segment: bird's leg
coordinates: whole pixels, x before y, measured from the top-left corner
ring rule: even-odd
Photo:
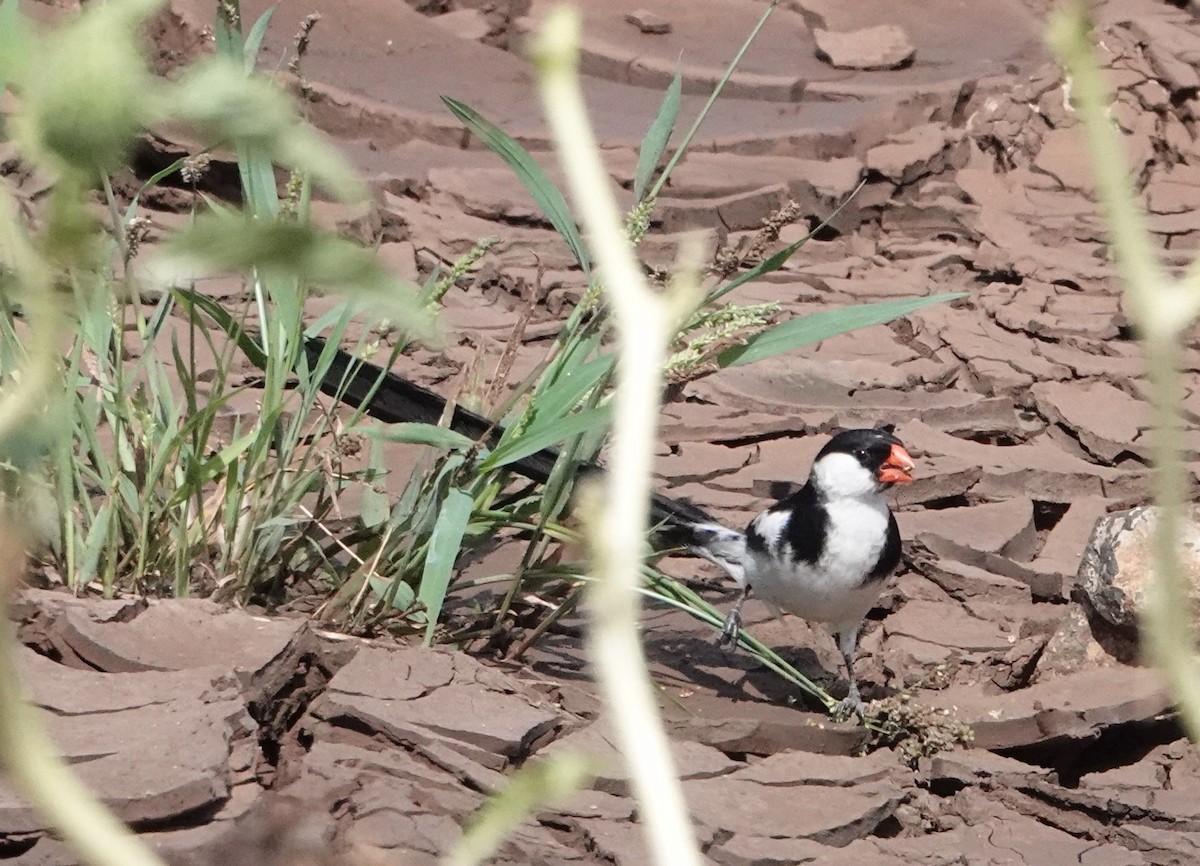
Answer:
[[[852,713],[858,716],[861,720],[865,720],[864,707],[859,690],[854,670],[854,659],[857,646],[859,627],[855,626],[838,630],[835,635],[838,646],[844,658],[849,686],[847,697],[840,702],[835,708],[833,714],[837,719],[847,719]]]
[[[738,599],[726,618],[720,635],[717,640],[717,646],[721,647],[729,643],[731,650],[736,650],[741,628],[741,610],[751,591],[750,585],[746,583],[743,587]]]

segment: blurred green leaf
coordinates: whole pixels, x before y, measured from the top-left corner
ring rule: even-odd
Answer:
[[[18,0],[3,0],[0,4],[0,97],[9,84],[23,79],[36,46],[36,38],[26,19],[20,12]]]
[[[359,432],[372,439],[396,442],[428,445],[450,451],[467,451],[476,444],[468,437],[451,429],[432,424],[413,422],[401,422],[402,423],[364,425],[358,428]]]
[[[563,239],[587,276],[590,272],[590,260],[574,219],[562,194],[549,178],[541,167],[517,141],[465,104],[447,96],[441,96],[442,100],[461,122],[509,165]]]
[[[681,84],[681,71],[677,68],[674,78],[665,93],[661,104],[643,140],[635,173],[633,193],[635,201],[641,202],[654,173],[672,135],[680,106]]]
[[[418,305],[411,290],[393,277],[382,265],[374,252],[307,224],[251,219],[225,214],[206,214],[162,245],[157,262],[161,276],[169,282],[184,282],[206,273],[234,270],[244,272],[254,269],[267,276],[288,275],[306,283],[338,289],[385,308],[391,318],[418,332],[429,332],[432,314]]]
[[[176,116],[199,127],[215,138],[231,140],[252,150],[260,149],[282,164],[309,173],[320,186],[346,200],[357,200],[365,196],[364,186],[348,163],[309,126],[301,122],[287,94],[270,80],[258,75],[247,76],[241,63],[217,56],[191,66],[180,78],[171,97]],[[273,175],[268,183],[274,196]],[[239,159],[248,158],[247,154],[239,153]]]
[[[507,785],[490,796],[468,823],[463,835],[446,860],[447,866],[478,866],[491,859],[498,851],[505,838],[524,821],[539,811],[561,804],[573,794],[587,786],[595,772],[594,759],[582,754],[571,752],[562,752],[531,761],[511,776]]]
[[[778,355],[856,329],[888,322],[931,304],[942,303],[966,296],[966,293],[949,293],[921,298],[896,300],[856,305],[812,314],[788,320],[756,335],[743,345],[731,348],[718,355],[718,364],[723,367],[738,366]]]
[[[470,519],[473,506],[473,497],[458,488],[450,488],[444,500],[430,538],[417,598],[424,605],[428,619],[423,644],[430,646],[453,571],[453,567],[462,546],[462,540]]]
[[[119,167],[137,132],[156,118],[156,93],[162,88],[146,67],[137,26],[159,6],[162,0],[113,0],[104,4],[86,4],[82,12],[52,31],[24,75],[24,108],[17,123],[27,144],[45,149],[62,163],[90,176]]]
[[[481,472],[496,469],[521,459],[545,448],[562,442],[571,437],[609,425],[611,421],[611,408],[607,404],[554,420],[542,425],[535,424],[523,431],[511,433],[511,441],[502,441],[480,464]]]

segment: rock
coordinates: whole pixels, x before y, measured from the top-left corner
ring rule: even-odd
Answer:
[[[896,486],[889,493],[889,497],[900,507],[923,504],[962,497],[980,480],[982,473],[980,467],[954,457],[932,456],[920,458],[912,483]]]
[[[386,649],[369,645],[360,650],[351,662],[336,673],[324,694],[309,709],[314,718],[336,727],[366,730],[427,754],[435,763],[456,762],[455,753],[494,772],[524,758],[565,721],[546,703],[515,680],[464,655],[419,648]],[[498,773],[481,774],[491,785],[498,781]]]
[[[891,814],[902,799],[901,789],[889,780],[847,787],[797,784],[787,786],[784,790],[755,782],[730,778],[718,780],[697,780],[684,783],[684,792],[695,820],[703,826],[735,834],[767,835],[785,838],[808,839],[840,848],[854,839],[866,836]],[[796,803],[805,803],[804,809],[796,809]]]
[[[1083,497],[1070,504],[1067,510],[1049,532],[1036,558],[1029,563],[1030,568],[1074,578],[1077,573],[1087,542],[1095,523],[1107,513],[1111,501],[1098,497]]]
[[[628,795],[627,771],[607,724],[598,722],[557,739],[538,754],[549,756],[562,752],[588,755],[596,760],[593,788],[606,793]],[[671,745],[674,759],[681,778],[690,779],[719,776],[736,769],[739,765],[716,748],[688,740],[672,740]]]
[[[1140,613],[1144,605],[1149,581],[1153,579],[1153,560],[1152,549],[1157,510],[1150,505],[1108,514],[1098,520],[1087,543],[1078,571],[1076,584],[1079,595],[1099,640],[1104,643],[1103,633],[1136,646]],[[1184,513],[1180,527],[1181,533],[1180,556],[1184,579],[1190,587],[1189,595],[1192,602],[1200,597],[1200,506],[1194,505]]]
[[[1014,498],[1003,502],[963,507],[957,507],[898,513],[897,518],[903,538],[917,538],[926,534],[935,535],[959,545],[985,553],[996,553],[1019,561],[1031,559],[1036,550],[1038,540],[1033,521],[1033,505],[1031,500]]]
[[[947,145],[947,134],[944,126],[939,124],[926,124],[893,137],[886,142],[870,149],[867,153],[866,164],[868,168],[879,172],[889,179],[904,186],[926,175],[934,173],[945,165],[939,159]]]
[[[1133,398],[1123,391],[1106,382],[1039,382],[1031,389],[1039,408],[1050,420],[1067,428],[1094,457],[1111,463],[1127,452],[1148,457],[1148,446],[1141,436],[1151,423],[1151,409],[1149,405]]]
[[[459,38],[469,40],[478,41],[483,39],[493,30],[486,17],[480,9],[463,8],[454,10],[432,17],[432,22],[444,28]]]
[[[202,811],[217,811],[229,798],[233,787],[250,779],[257,730],[234,676],[226,669],[210,667],[178,672],[106,673],[69,669],[23,648],[18,657],[19,666],[50,737],[88,786],[103,793],[104,800],[121,820],[137,825],[165,825]],[[45,821],[4,783],[0,785],[0,824],[4,835],[43,833],[48,827]]]
[[[930,693],[926,700],[935,707],[947,709],[975,732],[974,746],[991,750],[1033,745],[1058,744],[1072,740],[1090,740],[1106,729],[1134,722],[1142,723],[1158,719],[1171,710],[1173,701],[1157,671],[1141,668],[1114,667],[1089,670],[1041,680],[1027,688],[1000,694],[991,693],[980,684],[954,685],[944,691]]]
[[[624,20],[638,29],[641,33],[652,34],[669,34],[672,29],[670,21],[655,12],[644,9],[639,9],[624,16]]]
[[[919,759],[918,764],[918,774],[928,783],[951,783],[959,786],[976,785],[981,783],[1010,785],[1014,782],[1025,783],[1032,779],[1043,779],[1049,775],[1048,771],[1008,757],[986,751],[974,749],[969,751],[945,753]]]
[[[894,69],[909,65],[915,56],[915,49],[903,28],[893,25],[881,25],[848,32],[836,32],[814,27],[813,35],[817,48],[817,58],[837,68],[867,70]]]
[[[753,781],[763,785],[785,787],[802,785],[846,787],[875,782],[886,778],[899,776],[900,765],[890,752],[878,751],[862,757],[817,754],[803,751],[785,751],[767,757],[734,771],[731,778]]]
[[[1052,675],[1110,666],[1118,663],[1118,658],[1132,658],[1135,654],[1135,647],[1127,640],[1105,640],[1103,646],[1098,640],[1080,603],[1072,602],[1064,614],[1057,629],[1051,636],[1037,664],[1037,676]]]

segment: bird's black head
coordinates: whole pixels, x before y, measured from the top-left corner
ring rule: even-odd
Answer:
[[[894,483],[904,483],[912,480],[913,460],[900,440],[890,432],[882,429],[853,429],[839,432],[830,439],[819,453],[813,465],[813,478],[828,495],[862,495],[877,491]]]

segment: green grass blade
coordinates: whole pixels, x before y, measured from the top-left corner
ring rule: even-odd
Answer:
[[[447,590],[452,576],[454,564],[462,545],[462,540],[468,526],[473,506],[473,497],[458,488],[451,488],[446,496],[431,535],[417,598],[424,604],[428,619],[423,643],[427,646],[431,644]]]
[[[560,374],[550,386],[536,395],[533,405],[534,417],[546,419],[566,416],[579,402],[612,368],[615,361],[615,355],[609,354],[576,365]]]
[[[475,445],[474,440],[451,429],[432,424],[411,422],[364,425],[356,430],[371,439],[403,443],[428,445],[448,451],[466,451]]]
[[[609,424],[611,420],[611,408],[606,405],[567,416],[542,425],[535,424],[509,442],[503,442],[480,463],[480,471],[488,471],[502,467],[567,439]]]
[[[517,141],[467,105],[447,96],[441,96],[442,101],[460,121],[508,164],[562,237],[586,275],[590,273],[590,260],[575,221],[561,192],[552,182],[541,167]]]
[[[666,91],[657,113],[643,140],[635,173],[633,193],[636,201],[641,202],[652,177],[672,135],[680,107],[681,87],[681,72],[678,67],[674,77]]]
[[[246,331],[242,324],[216,300],[192,290],[173,289],[172,293],[176,299],[187,311],[192,320],[202,325],[198,317],[201,312],[213,319],[220,330],[233,340],[251,363],[260,370],[265,369],[267,362],[266,355],[261,348]]]
[[[778,4],[779,0],[771,0],[760,18],[717,83],[690,129],[649,192],[649,197],[654,198],[658,196],[673,170],[686,151],[701,125],[723,90],[728,81],[748,50],[750,46],[764,26]]]
[[[126,209],[124,219],[127,224],[135,216],[141,197],[146,191],[159,183],[164,179],[179,170],[184,164],[187,158],[183,157],[176,160],[166,167],[152,175],[146,182],[142,184]]]
[[[717,360],[721,367],[739,366],[783,353],[859,328],[885,323],[932,304],[945,302],[967,296],[960,292],[913,299],[904,299],[857,305],[834,310],[824,311],[786,321],[756,335],[743,345],[727,349],[719,354]]]
[[[371,473],[367,484],[363,486],[360,514],[363,525],[368,528],[374,528],[383,525],[390,515],[390,506],[387,495],[381,488],[383,479],[387,473],[382,447],[379,441],[371,441],[368,452],[367,465]]]
[[[243,47],[243,58],[247,74],[253,72],[271,19],[275,11],[275,7],[269,7],[257,20],[247,35]]]

